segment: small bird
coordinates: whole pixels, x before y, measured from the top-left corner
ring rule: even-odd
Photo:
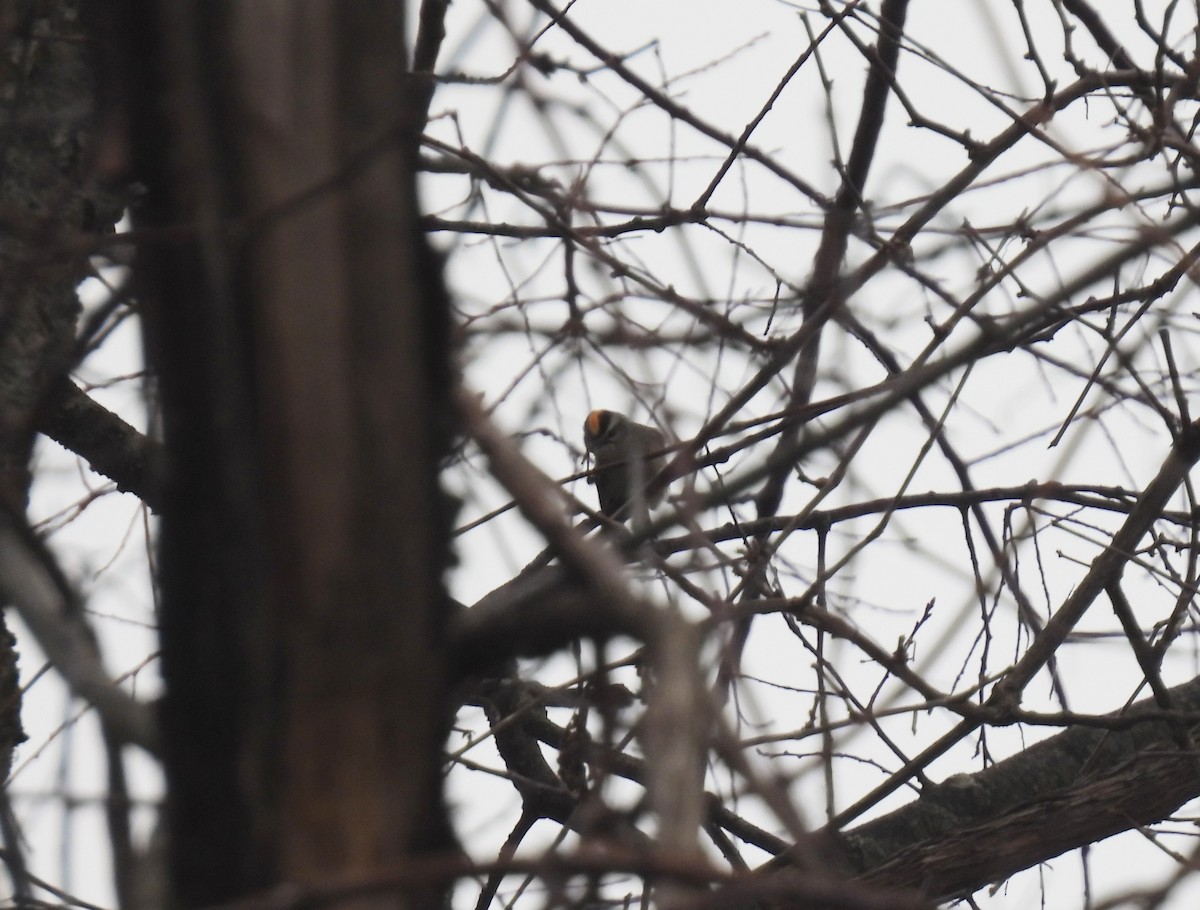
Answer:
[[[584,424],[584,444],[595,460],[595,467],[587,480],[597,488],[600,510],[605,516],[623,522],[634,516],[636,526],[649,523],[649,507],[662,498],[662,489],[648,502],[645,487],[664,465],[665,436],[654,427],[634,423],[622,415],[608,410],[600,409],[589,412]]]

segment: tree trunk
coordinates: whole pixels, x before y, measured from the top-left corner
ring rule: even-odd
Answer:
[[[446,724],[443,630],[447,612],[441,577],[447,550],[448,505],[437,489],[436,466],[447,440],[447,306],[438,264],[418,228],[413,165],[425,90],[404,72],[403,22],[395,4],[212,2],[177,4],[159,21],[140,12],[133,50],[156,48],[144,74],[134,136],[142,151],[136,167],[150,187],[142,227],[183,232],[184,242],[158,248],[146,264],[151,352],[161,379],[169,474],[162,535],[164,728],[174,888],[184,907],[214,903],[282,883],[361,882],[417,853],[451,846],[441,800],[440,750]],[[354,906],[412,906],[439,896],[383,893]]]

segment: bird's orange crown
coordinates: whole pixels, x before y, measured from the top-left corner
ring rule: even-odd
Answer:
[[[586,431],[594,437],[600,434],[603,420],[607,412],[603,409],[597,409],[590,412],[586,418],[585,425]]]

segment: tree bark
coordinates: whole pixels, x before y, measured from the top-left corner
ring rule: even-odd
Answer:
[[[134,138],[141,146],[138,169],[152,190],[144,212],[145,228],[188,227],[189,241],[157,252],[147,264],[151,349],[161,380],[169,469],[162,535],[164,727],[174,888],[182,906],[217,903],[280,883],[313,884],[375,875],[413,854],[452,846],[441,800],[440,755],[447,719],[443,628],[449,612],[440,577],[446,562],[449,508],[437,485],[437,462],[448,441],[447,302],[438,262],[419,229],[413,166],[427,86],[405,73],[402,15],[397,4],[212,2],[177,3],[160,19],[138,11],[139,48],[152,48]],[[438,890],[364,898],[353,906],[416,906],[440,900]]]

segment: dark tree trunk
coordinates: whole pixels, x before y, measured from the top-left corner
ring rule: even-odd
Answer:
[[[174,888],[184,907],[215,903],[281,882],[309,883],[369,877],[417,853],[451,846],[441,800],[440,750],[447,720],[443,639],[446,604],[441,579],[447,552],[448,504],[437,488],[436,463],[447,442],[447,303],[438,264],[418,228],[413,164],[425,89],[405,74],[403,31],[398,5],[211,3],[176,3],[162,20],[136,10],[131,54],[148,54],[129,83],[140,88],[133,126],[137,170],[150,188],[140,224],[173,239],[149,250],[143,265],[151,354],[161,382],[169,471],[161,547],[163,665],[167,684],[163,720]],[[368,906],[409,906],[439,897],[384,894]]]

